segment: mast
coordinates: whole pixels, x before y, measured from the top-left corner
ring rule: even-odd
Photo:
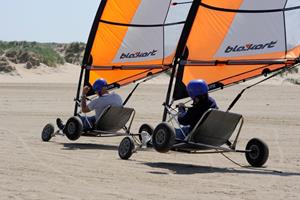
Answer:
[[[78,85],[75,101],[74,116],[77,115],[78,107],[78,102],[80,95],[81,84],[82,82],[84,71],[85,73],[85,77],[86,79],[88,75],[89,77],[89,74],[86,68],[87,66],[91,64],[91,59],[90,54],[95,36],[96,36],[97,30],[99,26],[99,22],[105,7],[107,0],[101,0],[101,2],[98,8],[97,13],[94,19],[94,20],[89,36],[85,50],[84,56],[83,59],[82,64]]]
[[[193,25],[195,19],[197,14],[198,9],[201,3],[201,0],[194,0],[191,7],[185,24],[177,47],[174,60],[172,66],[172,73],[170,79],[168,88],[165,103],[167,107],[170,103],[171,92],[174,80],[176,69],[177,66],[180,67],[180,61],[186,46],[187,40]],[[165,107],[162,121],[166,121],[167,114],[167,110],[166,107]]]

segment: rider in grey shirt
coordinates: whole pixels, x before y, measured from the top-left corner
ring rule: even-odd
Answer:
[[[94,92],[98,95],[98,97],[87,104],[86,100],[86,96],[88,92],[89,92],[91,88],[87,86],[84,87],[82,92],[81,101],[81,110],[83,113],[87,113],[92,111],[95,110],[95,116],[79,116],[82,122],[83,126],[83,131],[87,131],[93,129],[96,122],[99,118],[105,108],[109,106],[122,106],[122,101],[121,97],[117,94],[113,92],[114,93],[109,93],[107,89],[106,88],[107,84],[106,80],[102,79],[98,79],[94,82],[93,87]],[[57,126],[63,131],[65,126],[60,118],[58,118],[56,122],[57,122]]]
[[[80,116],[81,119],[83,123],[83,130],[85,131],[91,129],[93,129],[95,123],[100,116],[104,109],[108,106],[122,106],[122,101],[121,97],[117,94],[116,93],[112,93],[110,94],[106,88],[107,84],[106,80],[105,80],[101,78],[95,81],[93,85],[93,89],[94,91],[98,96],[97,98],[93,100],[88,104],[86,102],[86,95],[90,89],[90,87],[86,86],[83,89],[82,93],[81,108],[83,113],[87,113],[93,110],[95,110],[95,116],[90,117],[84,116]]]
[[[96,120],[99,119],[100,116],[104,109],[109,106],[122,106],[122,101],[121,97],[117,94],[113,92],[113,93],[108,94],[108,93],[101,96],[99,96],[95,99],[90,102],[87,106],[88,107],[90,111],[95,110],[95,114]]]

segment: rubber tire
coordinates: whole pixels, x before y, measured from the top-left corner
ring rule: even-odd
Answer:
[[[154,130],[152,138],[153,146],[155,149],[157,151],[161,153],[165,153],[169,151],[171,149],[175,142],[175,133],[174,128],[169,125],[169,124],[165,122],[161,122]]]
[[[147,132],[151,137],[153,134],[153,132],[154,130],[152,126],[148,124],[142,124],[139,129],[138,133],[140,133],[144,131]],[[147,143],[147,147],[149,147],[153,145],[149,143],[150,141]],[[142,144],[142,139],[141,135],[139,135],[139,139]]]
[[[124,160],[127,160],[132,156],[134,148],[135,148],[134,142],[133,142],[132,138],[128,137],[125,137],[120,143],[119,147],[118,148],[118,153],[120,158]]]
[[[54,133],[55,129],[54,125],[52,123],[48,123],[43,129],[41,136],[42,141],[47,142],[52,138],[52,134]]]
[[[68,139],[73,141],[78,139],[81,135],[83,129],[83,125],[81,119],[77,116],[72,116],[67,122],[63,131],[67,137]]]
[[[253,138],[248,142],[246,146],[246,150],[251,150],[254,152],[247,152],[245,153],[246,159],[251,166],[256,167],[260,167],[264,165],[268,159],[269,155],[269,149],[266,143],[265,143],[261,140],[257,138]]]

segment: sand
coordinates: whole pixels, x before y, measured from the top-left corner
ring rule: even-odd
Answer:
[[[253,169],[240,167],[218,154],[200,155],[171,152],[164,154],[158,153],[152,149],[143,150],[136,153],[127,161],[119,159],[117,149],[122,137],[108,138],[82,137],[75,141],[70,141],[65,137],[54,137],[47,143],[41,141],[40,136],[43,126],[49,122],[54,123],[57,116],[65,120],[73,114],[74,104],[73,100],[76,90],[76,82],[79,76],[67,77],[64,72],[52,72],[47,75],[31,75],[37,78],[33,82],[30,74],[21,80],[14,76],[6,79],[1,74],[0,81],[0,147],[0,199],[143,199],[241,199],[254,200],[258,199],[271,200],[284,199],[282,200],[300,199],[300,129],[300,86],[275,82],[257,86],[246,92],[232,111],[243,114],[245,121],[237,148],[244,149],[248,140],[254,137],[260,138],[268,144],[270,151],[270,156],[265,168]],[[162,80],[140,86],[127,105],[135,108],[137,113],[133,125],[132,131],[136,132],[142,123],[149,123],[154,126],[160,123],[163,109],[161,105],[165,97],[166,81],[163,77]],[[241,84],[211,94],[217,101],[221,109],[226,109],[235,96],[246,86]],[[248,166],[244,154],[226,154],[235,161],[244,166]],[[130,85],[117,91],[124,99],[134,85]]]

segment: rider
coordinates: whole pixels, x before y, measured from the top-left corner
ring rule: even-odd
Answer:
[[[218,109],[218,107],[215,100],[211,97],[209,97],[208,92],[208,87],[207,83],[203,80],[201,79],[197,79],[199,80],[193,80],[188,83],[187,88],[186,88],[189,95],[192,98],[193,102],[192,107],[191,107],[186,110],[184,104],[180,104],[177,106],[179,106],[178,110],[179,110],[178,120],[181,125],[184,125],[180,131],[180,129],[176,129],[176,138],[181,139],[183,139],[191,132],[196,125],[206,111],[211,108]],[[181,132],[183,131],[184,133]]]
[[[83,131],[92,130],[96,121],[100,116],[104,109],[108,106],[122,106],[122,100],[120,96],[114,92],[110,93],[109,92],[106,87],[107,83],[105,79],[101,78],[95,81],[93,85],[93,89],[95,93],[96,93],[98,97],[87,104],[86,100],[86,96],[90,89],[90,87],[85,85],[82,91],[81,102],[81,110],[83,113],[87,113],[93,111],[91,110],[95,110],[95,115],[93,116],[79,116],[83,124]],[[56,122],[57,122],[57,126],[62,130],[64,129],[64,125],[61,119],[58,118]]]

